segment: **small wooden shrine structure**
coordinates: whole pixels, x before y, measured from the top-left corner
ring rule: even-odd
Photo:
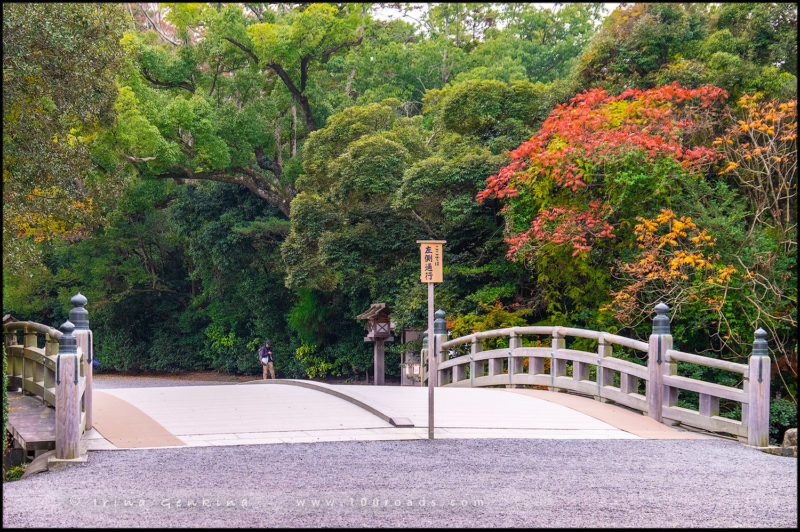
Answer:
[[[368,330],[367,335],[364,339],[365,342],[374,342],[374,385],[383,385],[385,380],[384,349],[384,342],[390,342],[395,340],[391,335],[391,325],[389,315],[389,310],[386,303],[373,303],[366,311],[358,315],[356,319],[364,319],[368,320]]]

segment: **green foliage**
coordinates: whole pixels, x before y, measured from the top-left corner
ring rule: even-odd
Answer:
[[[41,252],[36,243],[52,239],[85,237],[87,231],[101,222],[104,197],[115,192],[108,182],[98,176],[91,164],[88,146],[101,129],[113,121],[113,104],[117,91],[114,81],[122,60],[122,51],[118,41],[129,22],[122,4],[42,3],[9,3],[3,5],[3,216],[4,268],[17,272],[24,269],[25,263],[41,260]]]
[[[314,345],[323,341],[327,322],[330,317],[331,310],[321,301],[321,294],[309,289],[301,289],[298,294],[298,300],[287,315],[287,323],[297,334],[303,346]]]
[[[15,481],[20,479],[24,473],[27,466],[25,465],[22,465],[12,468],[6,473],[5,477],[5,481]]]
[[[311,379],[325,377],[329,373],[333,366],[333,364],[326,362],[323,358],[314,355],[318,346],[312,345],[302,344],[296,351],[297,359],[301,361],[306,367],[306,375]]]
[[[734,279],[716,315],[705,301],[691,301],[676,309],[672,335],[680,348],[733,359],[746,357],[725,331],[734,331],[739,346],[750,342],[755,320],[767,327],[778,366],[772,390],[792,399],[796,394],[796,303],[796,253],[786,253],[775,230],[753,221],[760,209],[737,181],[711,166],[692,173],[670,156],[650,160],[642,150],[624,150],[581,168],[592,197],[570,190],[554,193],[552,175],[518,197],[513,214],[494,198],[478,204],[476,194],[511,158],[510,153],[537,133],[552,110],[589,87],[600,86],[612,93],[679,82],[689,88],[713,84],[727,89],[730,103],[746,92],[764,91],[768,97],[796,98],[796,6],[789,4],[625,4],[599,24],[601,4],[566,4],[557,9],[530,4],[453,3],[424,6],[418,22],[376,20],[376,6],[365,4],[174,4],[142,5],[158,28],[134,9],[135,27],[122,6],[4,3],[4,123],[4,236],[4,312],[52,325],[66,314],[69,297],[79,290],[88,297],[97,356],[103,370],[168,372],[210,369],[260,375],[256,351],[264,337],[274,340],[278,376],[358,378],[371,372],[372,354],[357,316],[372,302],[388,302],[398,327],[425,327],[427,295],[419,276],[417,239],[445,239],[445,281],[436,287],[437,302],[460,332],[532,323],[564,324],[617,331],[622,324],[600,309],[621,286],[620,267],[636,259],[635,217],[653,215],[663,206],[692,219],[714,236],[720,262],[758,270],[772,291]],[[597,245],[588,259],[556,246],[540,250],[527,263],[507,261],[504,233],[528,229],[524,223],[542,209],[561,204],[581,205],[596,197],[608,203],[619,226],[615,238]],[[731,112],[709,129],[677,128],[686,147],[707,147],[736,114]],[[640,301],[644,319],[628,326],[632,336],[649,334],[649,307]],[[387,345],[386,374],[395,375],[401,346]],[[724,384],[729,376],[713,371],[697,375]],[[619,104],[607,117],[619,121],[626,110]],[[21,269],[23,252],[39,257]],[[67,240],[46,240],[65,233]]]
[[[455,338],[478,332],[511,327],[528,325],[528,320],[532,314],[531,310],[522,308],[512,311],[503,307],[499,302],[492,306],[481,304],[482,314],[469,314],[457,316],[452,319],[452,324],[448,329]],[[508,342],[507,338],[491,338],[484,342],[484,349],[487,350],[501,347]]]
[[[797,5],[782,3],[741,3],[701,4],[637,3],[618,7],[603,21],[603,25],[582,55],[576,74],[583,86],[601,86],[615,94],[627,87],[650,88],[676,81],[691,88],[711,84],[726,89],[734,100],[743,94],[767,89],[771,97],[785,97],[796,92],[797,58],[796,28],[797,24]],[[784,75],[783,82],[777,82],[776,78]]]
[[[781,397],[778,397],[771,400],[770,404],[769,429],[769,439],[771,445],[781,445],[783,440],[784,434],[787,428],[797,427],[797,403]]]

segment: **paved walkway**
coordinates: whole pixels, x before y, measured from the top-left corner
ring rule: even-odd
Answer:
[[[94,429],[87,432],[84,441],[88,450],[341,441],[400,440],[428,439],[428,390],[421,387],[338,385],[288,380],[266,381],[255,380],[248,383],[194,386],[106,389],[94,391]],[[702,436],[668,427],[624,408],[597,402],[591,399],[559,393],[523,389],[437,388],[435,392],[435,438],[640,439],[694,439]]]

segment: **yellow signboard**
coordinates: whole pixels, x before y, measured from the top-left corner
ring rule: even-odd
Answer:
[[[442,282],[443,276],[443,256],[442,249],[443,245],[447,241],[437,240],[419,240],[421,260],[421,282],[426,283],[438,283]]]

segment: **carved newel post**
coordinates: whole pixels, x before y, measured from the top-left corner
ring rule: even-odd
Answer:
[[[749,360],[747,417],[743,416],[743,421],[747,421],[748,429],[748,445],[763,447],[769,446],[769,411],[771,366],[766,338],[768,334],[760,327],[755,333],[755,339],[753,343],[752,355]]]
[[[71,459],[78,458],[80,453],[80,435],[81,409],[79,393],[79,365],[77,343],[72,333],[75,328],[71,321],[66,321],[61,326],[62,337],[59,341],[59,349],[57,362],[56,385],[56,425],[55,429],[56,445],[56,459]]]
[[[84,308],[87,302],[87,298],[79,292],[70,301],[73,307],[69,314],[69,320],[74,324],[75,328],[73,334],[78,346],[82,349],[83,355],[83,373],[86,379],[86,387],[84,397],[84,409],[86,417],[86,425],[85,430],[92,429],[92,380],[93,342],[92,333],[89,327],[88,311]]]
[[[653,330],[649,339],[648,362],[648,378],[646,392],[648,411],[648,416],[661,422],[664,399],[663,373],[670,371],[671,367],[665,356],[666,351],[672,349],[673,341],[670,331],[670,321],[667,315],[669,307],[661,301],[655,308],[656,316],[653,321]]]
[[[368,331],[367,335],[364,339],[365,342],[374,342],[374,385],[383,385],[385,378],[384,351],[384,342],[395,340],[391,335],[391,325],[389,317],[389,311],[385,303],[376,303],[370,305],[369,309],[357,316],[357,319],[368,319]]]

